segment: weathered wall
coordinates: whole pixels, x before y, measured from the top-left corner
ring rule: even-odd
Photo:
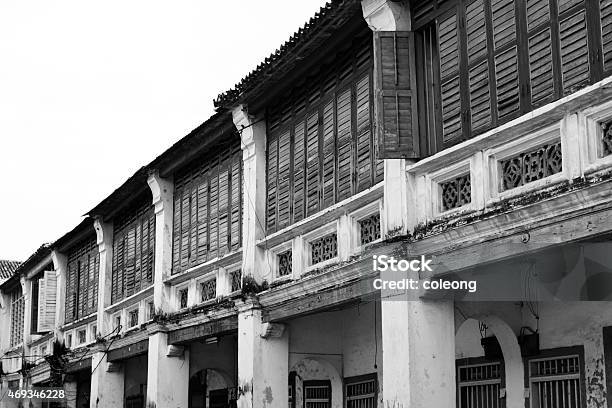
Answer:
[[[332,408],[342,408],[343,402],[342,378],[378,372],[379,385],[382,381],[382,358],[380,314],[380,304],[370,303],[339,311],[321,313],[292,320],[288,324],[290,333],[289,358],[290,371],[296,371],[299,377],[296,381],[297,406],[301,406],[301,381],[312,380],[330,379],[332,383]]]
[[[218,342],[213,344],[207,344],[200,342],[194,342],[189,345],[190,351],[190,377],[204,369],[214,369],[224,374],[228,381],[231,381],[231,387],[235,386],[236,372],[237,346],[236,338],[233,336],[224,336],[219,338]]]

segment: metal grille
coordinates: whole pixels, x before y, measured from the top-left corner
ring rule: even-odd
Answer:
[[[365,245],[378,239],[381,237],[380,218],[380,214],[378,213],[359,221],[360,233],[360,239],[361,245]]]
[[[20,291],[12,292],[11,313],[11,332],[10,343],[11,347],[15,346],[19,344],[23,341],[24,321],[24,316],[25,306],[24,297],[22,296]]]
[[[77,331],[77,336],[78,344],[82,344],[86,343],[87,339],[86,333],[86,329],[82,329]]]
[[[239,291],[241,289],[242,285],[242,276],[241,269],[238,269],[238,270],[230,272],[231,286],[231,292]]]
[[[499,395],[501,384],[501,364],[498,362],[492,363],[460,366],[458,375],[459,403],[459,408],[501,408],[502,406]]]
[[[337,235],[334,233],[328,235],[311,242],[311,263],[316,264],[333,258],[337,256]]]
[[[186,288],[178,291],[179,303],[179,308],[182,309],[187,308],[188,300],[188,289]]]
[[[612,154],[612,121],[607,123],[601,123],[602,133],[602,157]]]
[[[327,381],[309,381],[304,383],[304,408],[331,408],[331,384]]]
[[[216,279],[211,279],[201,283],[201,300],[202,302],[217,298],[216,297]]]
[[[376,378],[375,377],[348,383],[346,385],[346,408],[375,408],[377,404],[376,398],[377,386]]]
[[[291,275],[292,271],[292,251],[288,250],[277,255],[278,261],[278,276],[284,276]]]
[[[129,327],[133,327],[138,325],[139,312],[138,309],[133,309],[135,310],[129,311],[128,322]]]
[[[442,210],[445,211],[463,206],[471,202],[471,183],[470,174],[466,174],[440,184],[441,190],[441,194]]]
[[[562,171],[562,158],[561,143],[560,142],[550,145],[545,145],[536,149],[509,158],[500,162],[502,173],[502,184],[504,190],[515,188],[547,177]]]
[[[531,392],[531,408],[578,408],[582,406],[581,401],[580,376],[580,361],[578,355],[568,356],[534,360],[529,361],[529,369]]]

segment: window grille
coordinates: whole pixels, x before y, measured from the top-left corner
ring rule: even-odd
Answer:
[[[491,363],[466,365],[458,367],[458,379],[459,408],[500,408],[503,406],[499,396],[500,392],[502,370],[500,362],[495,362]]]
[[[216,279],[211,279],[201,283],[201,301],[204,302],[216,298]]]
[[[331,382],[326,380],[324,381],[304,381],[303,385],[304,395],[304,408],[331,408]]]
[[[20,291],[12,292],[11,313],[11,332],[10,343],[11,347],[15,346],[23,342],[24,320],[25,302],[23,297]]]
[[[279,277],[291,275],[292,273],[292,250],[288,250],[277,255],[278,261],[278,275]]]
[[[502,173],[502,185],[504,190],[515,188],[550,176],[558,173],[562,171],[562,161],[561,142],[555,144],[545,145],[536,149],[531,150],[500,161],[500,165]]]
[[[531,393],[530,391],[531,408],[577,408],[582,407],[581,386],[580,382],[581,370],[580,358],[577,354],[570,356],[566,356],[533,360],[529,360],[529,370]]]
[[[311,264],[315,264],[331,259],[335,258],[337,255],[337,236],[335,232],[315,240],[310,243],[311,247]]]
[[[612,154],[612,122],[608,122],[604,123],[601,123],[602,135],[602,157]]]
[[[366,376],[358,377],[351,379],[345,379],[346,408],[375,408],[377,405],[377,385],[376,374]]]
[[[82,329],[77,331],[77,336],[78,342],[79,344],[83,344],[87,342],[87,338],[86,333],[87,335],[86,329]]]
[[[471,182],[470,175],[469,173],[442,183],[440,183],[442,210],[446,211],[463,206],[471,202]]]
[[[149,301],[148,303],[147,301],[147,320],[152,320],[155,314],[155,308],[154,303],[153,301]]]
[[[128,324],[130,328],[138,325],[139,314],[139,310],[137,309],[135,309],[128,312]]]
[[[188,302],[188,289],[186,288],[184,289],[180,289],[178,292],[179,304],[179,308],[182,309],[187,308]]]
[[[366,218],[359,221],[360,233],[360,239],[361,245],[364,245],[373,242],[381,237],[380,218],[380,214],[378,213]]]
[[[234,271],[230,272],[231,286],[231,292],[239,291],[241,289],[242,285],[242,276],[241,269],[239,269]]]

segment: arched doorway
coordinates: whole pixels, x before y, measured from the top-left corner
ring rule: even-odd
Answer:
[[[234,386],[229,376],[221,370],[207,368],[197,372],[191,376],[189,386],[189,408],[230,408],[230,389]]]
[[[343,392],[342,379],[336,368],[328,361],[324,359],[313,357],[309,357],[301,360],[292,366],[290,370],[289,385],[290,404],[291,408],[343,408]]]
[[[457,374],[457,386],[458,406],[462,408],[473,408],[477,407],[490,408],[524,408],[524,370],[520,347],[515,333],[505,321],[497,316],[489,314],[477,314],[465,319],[456,329],[456,348],[474,349],[481,346],[479,333],[473,328],[482,325],[496,338],[501,350],[501,358],[497,360],[486,360],[482,358],[468,358],[458,361]],[[464,330],[470,330],[471,335],[476,332],[478,336],[467,336]],[[502,388],[506,391],[499,393]]]

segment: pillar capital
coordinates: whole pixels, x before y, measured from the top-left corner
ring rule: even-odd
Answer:
[[[148,177],[147,182],[151,190],[153,199],[152,202],[154,206],[156,215],[167,208],[171,214],[172,213],[173,195],[173,180],[166,178],[162,178],[157,171],[152,171]]]
[[[106,249],[107,245],[112,245],[113,239],[113,226],[112,222],[105,222],[99,217],[94,218],[94,227],[96,234],[96,242],[99,248],[100,252]]]
[[[411,31],[410,3],[406,0],[399,1],[383,0],[361,0],[363,16],[372,31]]]

